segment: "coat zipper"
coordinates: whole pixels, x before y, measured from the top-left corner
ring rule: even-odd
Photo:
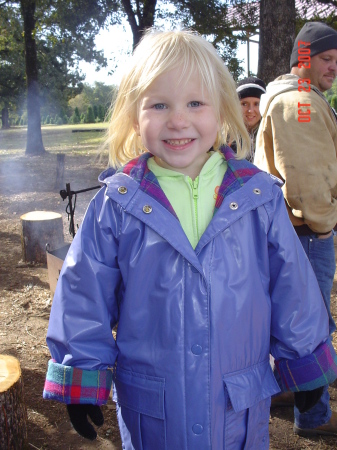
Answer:
[[[190,183],[192,190],[193,201],[194,207],[195,223],[196,229],[197,241],[199,241],[198,219],[198,192],[199,178],[198,176],[195,180],[191,180],[190,178]]]

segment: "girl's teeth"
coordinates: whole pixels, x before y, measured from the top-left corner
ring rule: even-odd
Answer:
[[[183,145],[188,143],[193,139],[186,139],[182,140],[167,140],[166,142],[170,144],[171,145]]]

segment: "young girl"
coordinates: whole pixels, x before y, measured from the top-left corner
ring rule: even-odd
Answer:
[[[267,449],[270,396],[280,391],[269,364],[269,352],[274,356],[285,386],[294,392],[305,391],[297,399],[299,406],[308,409],[320,395],[320,387],[336,378],[336,357],[328,337],[328,317],[314,274],[289,221],[278,179],[260,171],[244,159],[244,151],[239,147],[237,156],[225,145],[224,136],[231,136],[239,142],[248,138],[242,118],[234,82],[212,45],[194,33],[186,31],[161,32],[149,31],[136,49],[120,87],[110,125],[110,159],[113,166],[125,164],[116,171],[109,169],[100,176],[105,186],[93,199],[65,260],[54,297],[47,339],[52,357],[48,368],[44,397],[66,403],[73,426],[83,436],[94,440],[96,433],[87,416],[98,426],[104,421],[99,406],[107,401],[113,381],[123,448],[148,450]],[[113,338],[112,329],[118,322],[117,339]]]

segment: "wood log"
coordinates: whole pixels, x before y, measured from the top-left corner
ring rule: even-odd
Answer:
[[[25,214],[20,217],[22,226],[22,232],[21,236],[23,260],[27,262],[38,262],[46,264],[47,260],[46,255],[46,245],[49,244],[48,249],[53,250],[63,246],[64,244],[63,225],[62,216],[58,213],[47,211],[34,211]]]
[[[54,188],[57,189],[61,189],[63,186],[64,182],[64,178],[65,158],[65,154],[59,153],[58,152],[57,157],[56,177]]]
[[[0,355],[0,450],[17,450],[25,448],[27,441],[27,412],[24,400],[23,383],[21,375],[21,370],[19,361],[14,357],[7,355]]]

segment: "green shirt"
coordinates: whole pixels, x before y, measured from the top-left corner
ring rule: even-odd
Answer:
[[[227,168],[227,162],[219,152],[213,152],[204,165],[198,177],[194,181],[188,176],[178,172],[161,167],[155,161],[153,157],[149,159],[147,163],[148,167],[156,176],[161,187],[178,217],[182,227],[190,242],[192,247],[195,248],[213,216],[218,189],[222,181]]]

